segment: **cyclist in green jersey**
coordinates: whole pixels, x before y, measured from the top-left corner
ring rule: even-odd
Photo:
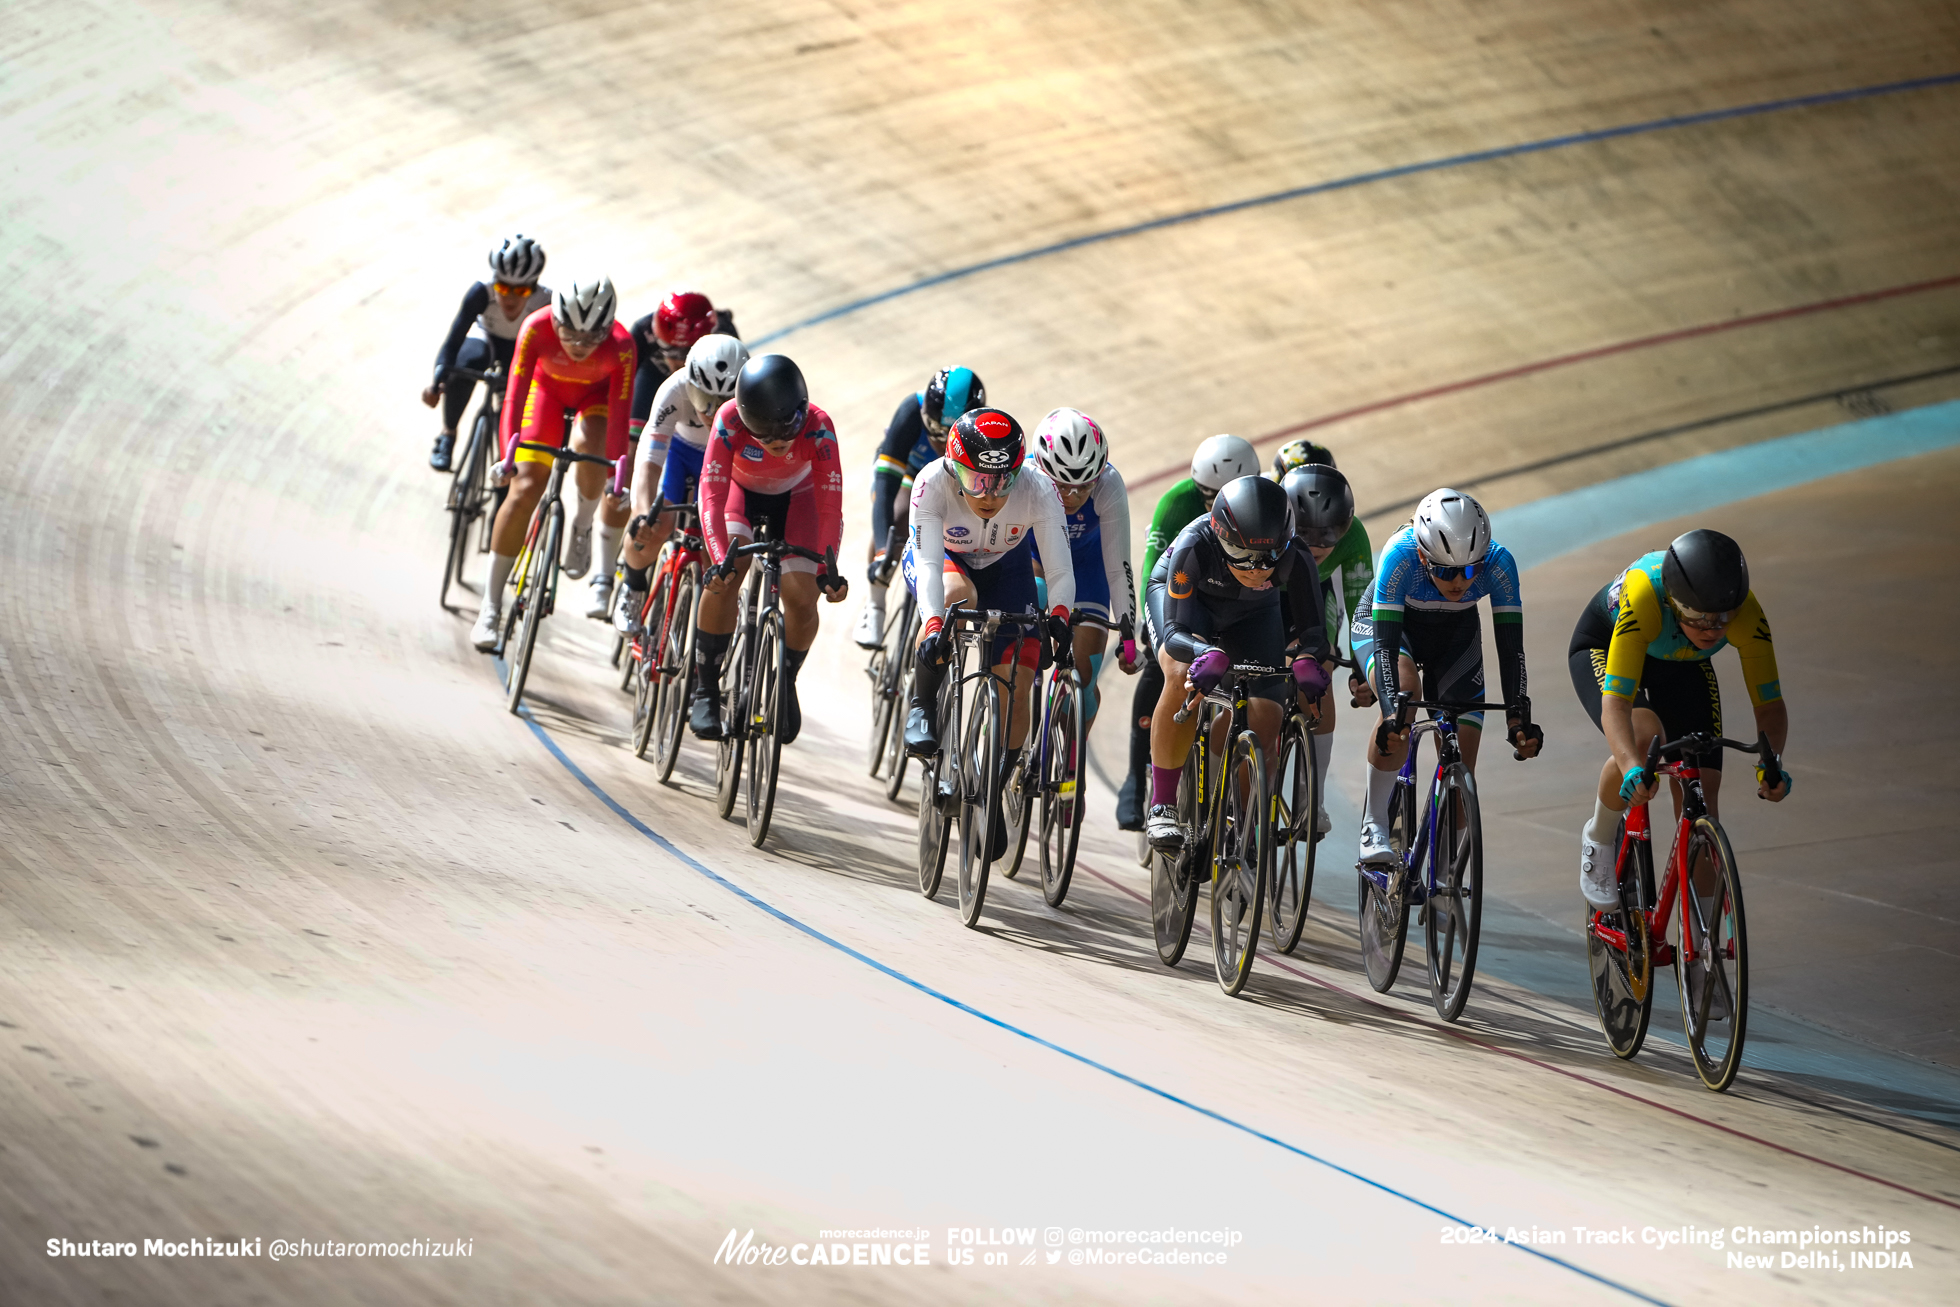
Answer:
[[[1218,490],[1229,481],[1260,472],[1258,457],[1249,442],[1239,437],[1221,433],[1202,442],[1193,456],[1190,478],[1177,482],[1158,501],[1146,539],[1142,576],[1149,578],[1160,556],[1191,521],[1207,516]],[[1118,796],[1117,819],[1120,830],[1142,830],[1144,816],[1142,799],[1148,787],[1150,721],[1163,691],[1164,675],[1155,654],[1145,657],[1133,703],[1129,769]],[[1147,621],[1136,635],[1140,644],[1149,635]]]
[[[1307,547],[1319,569],[1329,644],[1338,654],[1343,623],[1347,613],[1356,611],[1375,575],[1366,529],[1355,515],[1352,489],[1344,475],[1331,465],[1331,455],[1322,449],[1327,461],[1303,464],[1287,472],[1280,483],[1293,502],[1296,537]],[[1325,781],[1331,756],[1336,712],[1332,689],[1322,695],[1312,733],[1325,738],[1314,754],[1321,799],[1315,815],[1315,833],[1324,835],[1331,825],[1324,805]],[[1356,689],[1351,677],[1351,688],[1359,698],[1366,682]],[[1352,657],[1352,632],[1350,627],[1348,656]]]
[[[1272,463],[1272,479],[1283,483],[1287,474],[1298,468],[1312,464],[1336,465],[1332,452],[1328,448],[1303,439],[1288,442],[1276,451]],[[1323,570],[1323,580],[1327,573]]]

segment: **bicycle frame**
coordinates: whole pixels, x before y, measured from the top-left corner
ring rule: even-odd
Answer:
[[[688,517],[696,511],[692,505],[679,505],[675,530],[663,550],[643,604],[633,645],[634,656],[644,660],[665,650],[674,618],[672,597],[686,568],[699,563],[703,557],[704,541],[691,528]],[[661,627],[656,631],[645,628],[645,619],[656,601],[664,597]],[[663,667],[658,669],[661,674],[670,675],[687,670]],[[657,518],[664,508],[657,500],[651,516]]]
[[[1681,783],[1681,808],[1677,816],[1675,837],[1655,905],[1642,904],[1651,940],[1651,959],[1656,967],[1674,963],[1674,946],[1666,940],[1668,921],[1681,887],[1690,875],[1686,860],[1694,823],[1707,813],[1700,768],[1682,761],[1658,766],[1655,774],[1673,777]],[[1626,876],[1635,843],[1651,844],[1650,804],[1630,805],[1625,815],[1626,835],[1617,853],[1616,876]],[[1683,960],[1692,964],[1699,956],[1688,916],[1688,907],[1684,894],[1679,901]],[[1629,946],[1625,932],[1593,922],[1588,925],[1596,935],[1623,951]],[[1644,898],[1645,885],[1637,891]]]
[[[1437,754],[1424,807],[1423,820],[1419,823],[1414,844],[1403,856],[1398,877],[1410,903],[1419,905],[1427,902],[1438,886],[1436,860],[1428,855],[1438,846],[1437,831],[1440,809],[1439,796],[1446,771],[1463,761],[1455,721],[1459,714],[1491,705],[1450,705],[1413,701],[1407,706],[1435,711],[1439,715],[1411,725],[1408,753],[1397,776],[1397,789],[1415,786],[1418,742],[1425,733],[1437,736]],[[1360,870],[1383,895],[1393,897],[1396,887],[1389,882],[1388,874],[1369,864],[1362,864]],[[1426,874],[1416,875],[1419,868]]]

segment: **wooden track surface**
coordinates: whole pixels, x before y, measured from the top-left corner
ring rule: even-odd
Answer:
[[[1114,832],[1098,829],[1066,912],[998,883],[980,934],[910,888],[910,819],[858,776],[860,659],[835,608],[805,675],[811,726],[788,760],[779,830],[762,854],[708,815],[698,746],[664,790],[619,745],[627,713],[582,621],[560,615],[534,673],[537,721],[593,782],[706,864],[800,920],[973,1007],[1380,1182],[1373,1189],[926,998],[745,904],[636,835],[502,711],[491,672],[433,600],[442,526],[418,391],[436,339],[492,237],[522,227],[547,241],[551,276],[607,268],[634,317],[676,282],[699,283],[756,335],[979,261],[1274,191],[1566,134],[1960,72],[1960,19],[1944,4],[813,4],[322,3],[301,7],[20,3],[1,13],[0,442],[0,1124],[0,1301],[32,1303],[1126,1300],[1526,1298],[1737,1298],[1721,1255],[1565,1246],[1557,1254],[1610,1284],[1512,1250],[1438,1248],[1435,1216],[1393,1195],[1499,1225],[1890,1225],[1915,1231],[1913,1272],[1755,1279],[1750,1301],[1952,1301],[1956,1275],[1952,1131],[1915,1114],[1763,1073],[1716,1100],[1665,1049],[1618,1067],[1582,1010],[1492,974],[1456,1036],[1437,1029],[1415,989],[1364,999],[1344,921],[1319,917],[1292,974],[1261,963],[1248,1003],[1223,1001],[1202,966],[1157,967]],[[1831,423],[1872,388],[1897,407],[1960,395],[1960,361],[1960,288],[1951,285],[1768,320],[1767,315],[1959,275],[1960,87],[1946,85],[1437,169],[1016,262],[786,335],[861,470],[894,402],[939,364],[967,361],[1024,421],[1066,402],[1102,419],[1131,478],[1177,466],[1213,430],[1256,435],[1366,405],[1380,410],[1325,429],[1368,506],[1464,479],[1497,508],[1692,452]],[[1951,718],[1949,642],[1917,641],[1908,678],[1878,678],[1806,643],[1785,678],[1807,694],[1801,850],[1753,841],[1749,874],[1784,889],[1759,992],[1893,1052],[1953,1064],[1945,862],[1910,862],[1909,804],[1943,805],[1954,773],[1930,744],[1896,753],[1896,722]],[[730,1225],[776,1240],[918,1221],[944,1263],[946,1226],[1230,1224],[1248,1235],[1230,1270],[744,1274],[709,1264]],[[1819,645],[1879,571],[1891,613],[1934,584],[1875,470],[1839,502],[1826,487],[1736,509],[1766,590]],[[1596,747],[1551,717],[1562,751],[1542,769],[1492,775],[1489,803],[1517,828],[1516,902],[1554,916],[1571,905],[1569,839]],[[43,1241],[221,1235],[473,1238],[467,1261],[61,1260]],[[1624,541],[1534,577],[1533,670],[1563,712],[1558,634]],[[1767,320],[1406,403],[1397,398],[1573,354],[1758,316]],[[1756,548],[1816,513],[1871,545],[1844,569],[1812,540]],[[1937,515],[1960,470],[1938,455],[1897,492]],[[1585,449],[1808,397],[1822,398],[1611,454]],[[847,542],[863,538],[862,482],[851,484]],[[1821,919],[1831,946],[1792,958]]]

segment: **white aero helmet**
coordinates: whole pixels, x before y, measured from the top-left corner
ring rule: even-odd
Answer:
[[[1417,542],[1432,564],[1454,568],[1473,566],[1483,561],[1491,544],[1491,529],[1488,514],[1474,498],[1450,488],[1440,488],[1427,495],[1419,504],[1413,516],[1413,529]]]
[[[552,302],[553,321],[561,334],[590,339],[604,336],[614,323],[617,300],[615,289],[607,276],[581,277],[554,291]]]
[[[1050,412],[1036,427],[1033,442],[1038,465],[1058,486],[1076,488],[1090,486],[1100,477],[1108,461],[1107,441],[1100,427],[1093,419],[1073,408],[1061,407]]]
[[[712,333],[701,337],[690,347],[686,359],[686,382],[690,398],[704,422],[711,421],[724,401],[734,397],[739,376],[750,357],[747,347],[733,335]]]
[[[531,238],[520,233],[511,235],[490,250],[487,260],[495,281],[518,286],[534,286],[540,278],[546,262],[546,255],[541,245]]]
[[[1191,478],[1206,495],[1214,495],[1227,483],[1242,476],[1255,475],[1260,471],[1258,458],[1251,444],[1242,438],[1227,434],[1220,434],[1208,438],[1199,445],[1191,462]]]

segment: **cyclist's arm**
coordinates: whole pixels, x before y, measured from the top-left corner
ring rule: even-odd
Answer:
[[[1072,610],[1075,602],[1076,584],[1065,513],[1051,482],[1036,469],[1024,470],[1016,490],[1025,485],[1034,505],[1032,525],[1034,538],[1042,559],[1049,611]]]
[[[889,422],[874,464],[872,480],[872,540],[874,549],[883,546],[894,519],[894,508],[910,477],[908,458],[922,428],[916,395],[907,395],[898,406]]]
[[[1497,652],[1503,700],[1508,705],[1518,704],[1527,692],[1521,593],[1515,562],[1507,548],[1494,542],[1489,547],[1487,562],[1493,617],[1493,634]]]
[[[1131,539],[1127,489],[1115,466],[1107,466],[1092,495],[1100,525],[1102,558],[1108,584],[1110,624],[1117,627],[1136,612],[1135,589],[1131,566]]]
[[[1638,692],[1649,645],[1662,629],[1660,600],[1643,568],[1637,566],[1627,569],[1621,583],[1620,599],[1606,656],[1606,670],[1602,681],[1601,726],[1615,763],[1622,773],[1645,762],[1635,742],[1632,723],[1633,701]]]
[[[1188,542],[1171,550],[1163,608],[1165,652],[1176,662],[1188,665],[1215,646],[1195,634],[1197,620],[1206,615],[1203,601],[1198,594],[1195,579],[1201,560],[1196,542]]]
[[[944,615],[946,607],[943,570],[945,561],[944,536],[944,510],[935,491],[936,478],[923,477],[915,484],[911,505],[911,543],[917,600],[922,621]]]
[[[1284,583],[1284,610],[1287,622],[1287,648],[1322,662],[1330,656],[1330,643],[1326,628],[1323,596],[1316,563],[1307,549],[1296,542],[1288,549],[1290,560]]]
[[[1412,537],[1399,532],[1385,548],[1376,577],[1370,615],[1373,625],[1372,641],[1375,666],[1381,682],[1380,706],[1384,717],[1391,715],[1390,706],[1400,693],[1399,669],[1406,598],[1421,568]]]
[[[819,428],[808,433],[816,447],[809,462],[818,520],[818,542],[815,547],[820,552],[837,550],[841,546],[842,530],[842,472],[835,432],[826,414]]]
[[[713,562],[719,564],[726,558],[730,544],[723,519],[734,456],[730,436],[718,421],[708,441],[698,482],[699,515],[701,534]]]
[[[434,370],[434,383],[440,385],[445,381],[449,372],[455,365],[458,352],[473,323],[489,306],[489,290],[482,282],[472,284],[463,298],[458,312],[438,352]]]
[[[1340,589],[1345,602],[1345,614],[1361,613],[1375,575],[1372,550],[1366,529],[1357,515],[1342,541],[1340,573]],[[1351,631],[1348,651],[1352,653]]]
[[[609,390],[606,442],[606,457],[615,462],[631,451],[633,437],[630,431],[631,398],[634,386],[635,354],[633,343],[624,327],[616,323],[607,347],[615,353],[615,370]]]
[[[500,457],[507,461],[512,451],[512,445],[521,426],[523,410],[528,399],[536,365],[549,333],[550,311],[544,308],[527,319],[519,332],[507,385],[507,392],[500,419]]]

